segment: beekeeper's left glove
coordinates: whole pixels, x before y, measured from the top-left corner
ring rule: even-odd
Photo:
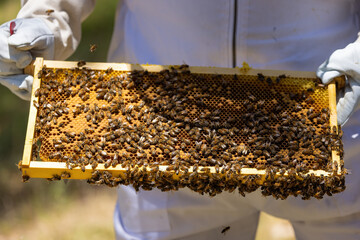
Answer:
[[[30,100],[33,77],[23,73],[23,69],[30,64],[32,60],[39,56],[49,59],[53,59],[54,55],[54,35],[44,21],[40,18],[19,18],[0,25],[0,83],[9,88],[16,95],[25,100]]]
[[[337,114],[338,124],[344,125],[354,111],[359,107],[360,97],[360,39],[348,45],[343,49],[336,50],[325,62],[320,65],[317,71],[317,76],[321,78],[323,83],[327,84],[333,80],[333,78],[344,75],[346,79],[345,87],[337,90]]]

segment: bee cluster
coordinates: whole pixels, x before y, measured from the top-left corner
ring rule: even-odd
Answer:
[[[65,162],[69,170],[79,166],[84,172],[87,165],[91,165],[94,171],[89,183],[113,186],[124,184],[148,190],[156,187],[166,191],[187,187],[197,192],[213,196],[224,191],[232,192],[237,189],[242,196],[261,187],[262,194],[284,199],[290,195],[301,195],[305,199],[312,197],[322,198],[324,194],[330,195],[344,190],[344,174],[336,175],[338,167],[332,160],[332,151],[336,150],[342,159],[341,128],[330,127],[327,90],[311,79],[293,78],[283,75],[268,77],[260,73],[256,76],[222,75],[191,73],[185,64],[156,72],[134,70],[130,72],[115,71],[111,68],[104,70],[94,70],[86,67],[86,62],[79,62],[78,67],[70,69],[54,69],[43,67],[38,76],[41,80],[41,86],[34,94],[39,99],[32,104],[38,109],[32,159]],[[125,170],[118,174],[97,170],[98,164],[103,164],[106,169],[120,165]],[[241,173],[246,167],[266,171],[266,175],[250,175]],[[334,174],[325,177],[308,174],[309,170],[324,170]]]

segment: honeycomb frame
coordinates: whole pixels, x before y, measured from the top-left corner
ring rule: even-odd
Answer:
[[[89,164],[81,168],[80,166],[69,167],[65,162],[49,161],[49,159],[35,162],[32,158],[34,143],[35,125],[38,111],[33,102],[39,102],[39,98],[35,93],[42,83],[38,76],[38,72],[45,66],[50,69],[74,69],[78,68],[78,62],[50,61],[37,58],[34,63],[31,69],[28,68],[27,72],[34,75],[33,87],[30,108],[28,125],[24,149],[24,153],[20,165],[24,178],[43,178],[56,180],[61,179],[89,179],[94,178],[94,173],[99,174],[105,172],[112,174],[110,175],[126,178],[126,173],[137,167],[122,167],[121,163],[114,167],[105,166],[105,163],[99,163],[95,169]],[[284,75],[288,78],[295,78],[311,80],[315,83],[318,80],[314,72],[284,71],[256,69],[203,67],[189,67],[191,74],[208,75],[216,76],[221,75],[239,78],[244,77],[256,77],[260,73],[267,77],[271,77],[272,81],[278,76]],[[85,67],[90,70],[99,71],[105,71],[111,67],[112,71],[116,72],[147,71],[153,73],[158,73],[163,70],[173,68],[173,66],[147,65],[112,63],[86,63]],[[338,151],[332,149],[331,160],[332,170],[309,170],[304,173],[296,175],[296,180],[301,181],[307,177],[311,176],[319,179],[323,178],[340,177],[344,176],[343,162]],[[335,83],[330,83],[325,89],[328,102],[321,102],[322,106],[328,107],[330,111],[329,116],[329,123],[330,127],[337,127],[336,106],[336,87]],[[268,170],[248,167],[242,167],[236,174],[241,176],[254,177],[253,181],[259,186],[262,186],[266,180],[268,174]],[[189,173],[197,172],[200,175],[207,175],[211,174],[226,175],[220,171],[213,166],[196,167],[191,167],[185,171]],[[157,171],[164,172],[172,171],[170,178],[176,180],[180,180],[182,175],[182,170],[175,173],[175,170],[169,169],[169,165],[159,165]],[[286,177],[294,174],[287,170],[281,173],[277,172],[274,176],[281,177]],[[153,171],[151,166],[143,167],[140,167],[147,172]],[[245,182],[249,180],[245,178],[240,181]],[[70,110],[74,109],[76,105],[73,104]],[[78,123],[76,125],[87,124],[85,123]],[[225,103],[229,103],[231,109],[231,101]],[[313,87],[309,85],[305,88]]]

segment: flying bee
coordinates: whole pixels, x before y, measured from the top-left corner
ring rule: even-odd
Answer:
[[[52,12],[53,14],[54,10],[53,9],[49,9],[44,12],[49,16],[51,15]]]
[[[97,45],[95,44],[90,44],[90,49],[89,49],[91,53],[95,52],[97,48]]]

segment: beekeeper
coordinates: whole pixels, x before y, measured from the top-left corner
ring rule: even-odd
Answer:
[[[356,111],[360,93],[360,41],[356,41],[359,30],[359,1],[346,0],[270,0],[266,1],[232,0],[217,1],[201,0],[162,0],[122,0],[118,5],[113,35],[108,57],[109,62],[147,63],[168,65],[185,63],[196,66],[236,67],[245,61],[254,68],[265,69],[316,71],[326,85],[336,76],[344,75],[348,78],[346,87],[338,90],[338,120],[344,127],[345,166],[353,172],[346,177],[347,189],[342,193],[319,200],[315,199],[304,201],[299,198],[291,197],[285,200],[276,200],[271,197],[262,197],[258,191],[243,197],[236,193],[223,193],[213,198],[202,196],[187,189],[174,192],[146,191],[137,192],[131,187],[119,186],[118,199],[114,216],[115,233],[118,239],[254,239],[260,211],[264,211],[278,217],[289,219],[293,225],[297,239],[360,239],[360,111]],[[23,0],[21,9],[16,19],[0,26],[0,82],[21,98],[29,100],[33,77],[23,74],[23,69],[37,56],[52,59],[64,60],[74,52],[80,41],[81,33],[81,22],[91,13],[95,1],[85,0],[28,0]],[[221,233],[225,227],[229,227],[225,234]],[[49,16],[46,10],[55,10]]]

